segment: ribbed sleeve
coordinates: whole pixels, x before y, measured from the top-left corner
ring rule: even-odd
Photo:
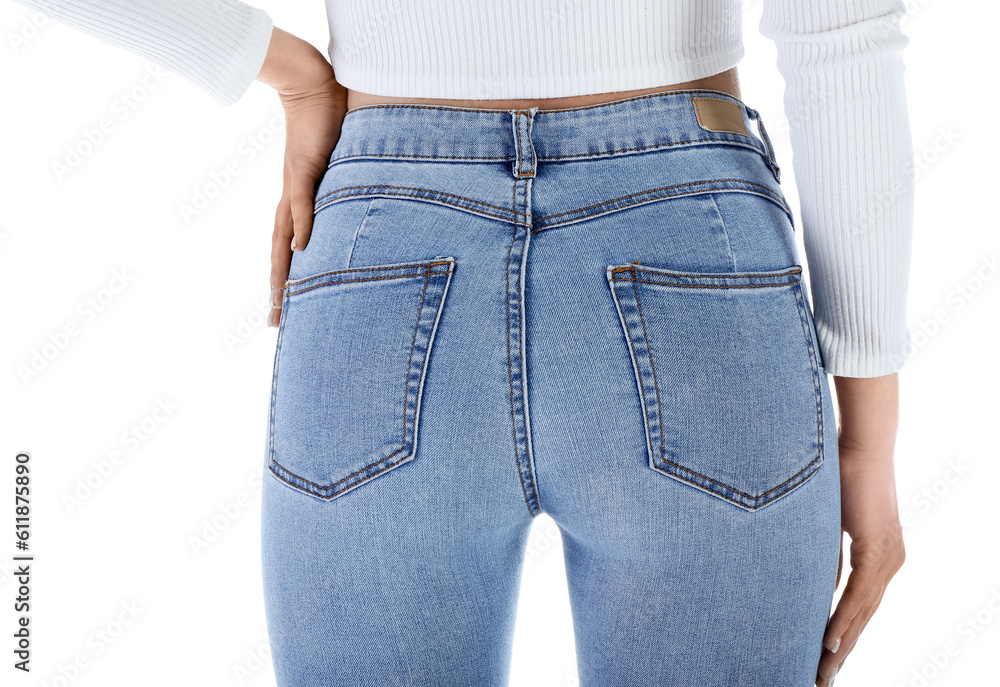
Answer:
[[[267,51],[273,26],[271,18],[265,11],[235,0],[15,0],[95,37],[140,55],[192,81],[224,105],[234,104],[246,91],[259,73]]]
[[[784,105],[789,124],[795,177],[800,199],[800,214],[819,342],[827,372],[834,376],[875,377],[899,371],[911,351],[906,309],[912,235],[914,191],[913,153],[904,85],[903,51],[909,40],[901,31],[900,20],[906,11],[902,0],[852,0],[848,2],[765,0],[759,31],[776,42],[779,70],[785,80]]]

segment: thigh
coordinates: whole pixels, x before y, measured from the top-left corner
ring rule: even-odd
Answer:
[[[265,474],[262,521],[262,554],[265,609],[275,677],[278,687],[504,687],[507,683],[519,575],[528,527],[514,522],[492,502],[482,499],[474,506],[483,517],[496,516],[491,523],[469,517],[473,507],[457,512],[424,495],[434,492],[433,476],[419,465],[448,459],[441,451],[421,450],[421,455],[394,479],[378,480],[329,503],[322,503]]]
[[[353,197],[318,211],[309,247],[295,257],[284,304],[276,357],[262,505],[262,554],[267,623],[277,681],[281,687],[499,687],[506,685],[521,563],[530,521],[514,460],[508,371],[505,269],[513,228],[442,205],[415,200]],[[344,187],[441,185],[450,177],[420,168],[425,177],[416,180],[392,164],[379,164],[363,174],[343,167],[324,182]]]
[[[538,232],[529,266],[529,350],[535,454],[543,507],[562,529],[582,686],[591,687],[657,684],[685,687],[761,686],[805,687],[812,686],[834,589],[840,542],[838,453],[831,393],[823,366],[790,218],[774,199],[748,192],[746,183],[727,188],[721,181],[711,192],[666,199]],[[682,163],[620,176],[659,180]],[[605,174],[595,173],[588,188],[600,192]]]
[[[669,685],[673,687],[811,687],[814,683],[834,587],[839,537],[835,514],[837,472],[834,463],[827,463],[809,482],[789,496],[757,512],[739,511],[713,497],[677,483],[652,486],[626,481],[621,487],[629,491],[628,506],[609,498],[605,517],[569,518],[561,522],[573,612],[581,687],[622,687],[639,684]]]

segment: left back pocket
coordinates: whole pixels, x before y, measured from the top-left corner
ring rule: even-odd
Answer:
[[[269,468],[275,476],[303,492],[325,500],[332,499],[415,457],[422,390],[433,343],[455,264],[453,257],[438,257],[432,260],[344,269],[286,283],[275,361],[269,422]]]

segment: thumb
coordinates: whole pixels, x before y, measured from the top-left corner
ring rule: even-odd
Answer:
[[[293,237],[290,249],[299,251],[304,250],[310,240],[314,216],[315,193],[318,177],[307,165],[293,163],[291,189],[291,211],[293,223]]]

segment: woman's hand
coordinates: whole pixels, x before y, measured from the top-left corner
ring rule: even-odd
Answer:
[[[904,563],[905,554],[896,498],[893,456],[898,420],[898,375],[894,374],[874,378],[834,378],[841,420],[838,440],[841,478],[842,528],[851,538],[850,555],[851,571],[842,595],[827,625],[816,683],[817,687],[829,687],[845,659],[880,603],[888,583]],[[841,581],[838,568],[837,585]]]
[[[269,326],[277,326],[280,319],[283,288],[289,273],[292,250],[303,250],[309,242],[313,222],[315,190],[327,169],[330,156],[339,138],[342,122],[347,110],[347,90],[336,81],[332,67],[323,55],[308,43],[276,27],[273,31],[266,58],[257,79],[273,87],[278,93],[285,113],[286,139],[283,173],[283,192],[276,211],[271,256]]]

